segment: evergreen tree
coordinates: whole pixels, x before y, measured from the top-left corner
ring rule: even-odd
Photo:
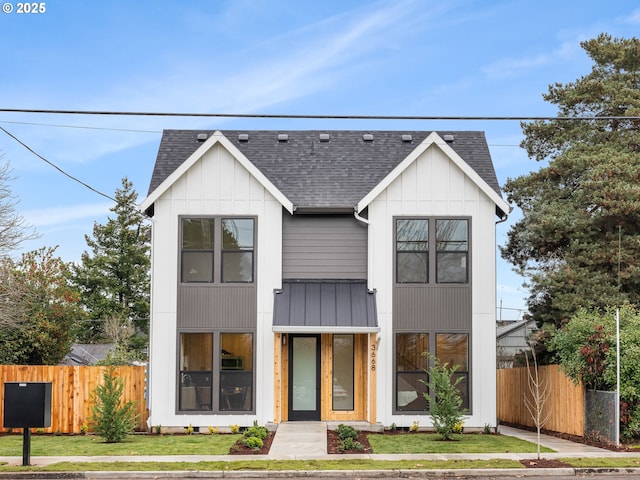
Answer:
[[[522,124],[525,140],[521,143],[531,159],[549,163],[538,171],[507,181],[504,189],[510,201],[522,209],[522,217],[509,231],[507,244],[501,249],[503,257],[512,263],[527,280],[531,295],[528,301],[529,311],[539,325],[550,323],[560,328],[580,307],[602,308],[626,302],[640,304],[640,199],[640,47],[639,39],[613,39],[608,35],[603,34],[580,44],[594,62],[591,73],[572,83],[551,85],[544,99],[558,106],[560,119]],[[589,117],[589,120],[578,120],[574,117]]]
[[[82,302],[86,309],[90,320],[81,325],[77,334],[78,340],[92,343],[108,340],[105,336],[105,322],[109,319],[119,319],[125,324],[133,323],[138,333],[137,349],[143,346],[149,329],[150,268],[150,226],[136,205],[137,195],[131,182],[125,177],[122,181],[122,187],[115,192],[116,203],[111,210],[116,218],[109,217],[106,224],[94,224],[92,237],[85,235],[86,242],[92,251],[82,253],[80,264],[74,267],[74,281],[81,293]]]

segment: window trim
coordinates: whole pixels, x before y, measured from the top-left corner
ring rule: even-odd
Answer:
[[[436,286],[469,287],[472,279],[471,262],[472,240],[471,236],[472,228],[472,218],[469,216],[393,216],[393,281],[395,287],[408,286],[413,287],[420,286],[431,287]],[[398,281],[398,269],[399,265],[398,258],[398,253],[414,252],[419,252],[413,250],[398,250],[398,220],[426,220],[428,223],[428,244],[426,250],[418,253],[427,253],[427,269],[426,282],[414,282]],[[467,229],[466,252],[458,250],[452,251],[444,251],[438,250],[437,233],[436,222],[439,220],[463,220],[467,222]],[[437,270],[438,260],[438,255],[442,253],[466,253],[466,282],[438,282],[438,274]]]
[[[247,215],[178,215],[178,228],[179,232],[178,237],[178,281],[181,286],[198,286],[213,285],[217,286],[226,285],[251,285],[256,283],[257,271],[256,257],[257,249],[257,236],[258,220],[257,216]],[[185,250],[183,247],[183,221],[190,219],[213,219],[213,228],[214,232],[213,245],[213,250]],[[241,219],[252,220],[253,224],[253,244],[252,249],[228,250],[223,250],[222,226],[223,220],[239,220]],[[185,281],[183,273],[184,257],[184,252],[204,252],[213,254],[212,261],[212,277],[211,281]],[[252,268],[250,281],[223,281],[223,256],[224,252],[251,253]]]
[[[420,415],[430,415],[430,411],[427,404],[427,409],[423,410],[415,410],[399,409],[397,404],[398,394],[398,383],[397,348],[397,336],[411,334],[424,334],[428,335],[428,346],[427,351],[437,355],[437,336],[442,334],[467,335],[467,371],[457,371],[455,375],[466,374],[466,392],[468,403],[466,410],[465,415],[473,415],[472,378],[472,331],[445,331],[436,329],[432,330],[425,329],[419,330],[412,329],[407,331],[401,330],[393,330],[393,384],[392,415],[405,415],[409,414]],[[428,364],[428,368],[433,367],[433,361],[429,359]],[[424,371],[425,379],[428,383],[428,373]],[[415,373],[420,371],[406,371],[409,373]]]
[[[176,351],[175,402],[175,414],[180,415],[251,415],[256,413],[256,358],[257,334],[256,330],[238,329],[179,329],[176,336],[177,346]],[[181,381],[182,373],[180,369],[181,362],[179,357],[182,355],[181,346],[181,339],[183,334],[207,334],[212,335],[212,356],[211,403],[211,409],[207,410],[181,410]],[[232,410],[220,408],[221,394],[221,357],[221,334],[252,334],[252,363],[250,372],[252,376],[251,383],[251,410]]]

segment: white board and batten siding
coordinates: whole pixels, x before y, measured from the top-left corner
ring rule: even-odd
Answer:
[[[377,420],[385,425],[409,426],[417,419],[421,426],[430,426],[430,417],[415,415],[393,415],[393,361],[392,298],[394,277],[392,257],[394,250],[393,218],[397,216],[419,216],[470,217],[470,253],[472,278],[472,330],[470,352],[472,415],[466,418],[465,425],[482,428],[485,424],[496,425],[495,386],[495,210],[495,204],[435,143],[425,151],[373,200],[368,204],[369,222],[369,286],[377,289],[378,322],[380,326],[377,377]]]
[[[281,287],[282,240],[281,236],[282,206],[222,145],[214,145],[154,202],[154,233],[152,242],[154,278],[152,306],[152,341],[150,346],[151,366],[151,384],[155,390],[149,398],[156,401],[150,405],[150,425],[227,425],[233,423],[252,424],[254,419],[263,424],[273,418],[273,343],[271,330],[273,303],[273,290]],[[255,280],[260,287],[257,292],[257,320],[255,346],[256,414],[247,416],[241,423],[237,416],[215,415],[184,415],[176,413],[177,343],[176,335],[178,266],[180,216],[194,216],[223,215],[256,217],[257,238],[256,249]]]

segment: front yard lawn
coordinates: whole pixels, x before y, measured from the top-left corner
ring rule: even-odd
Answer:
[[[393,434],[371,434],[367,436],[373,452],[377,454],[427,454],[431,453],[439,454],[474,453],[533,453],[537,451],[537,445],[514,437],[492,434],[466,434],[454,435],[454,441],[442,441],[440,435],[429,433]],[[541,446],[541,452],[553,452],[553,450]]]
[[[190,435],[157,435],[136,434],[128,435],[122,443],[106,444],[101,437],[93,435],[31,435],[31,456],[112,456],[131,455],[135,456],[144,455],[227,455],[230,448],[242,435],[238,434]],[[23,436],[19,435],[0,435],[0,456],[21,456]]]

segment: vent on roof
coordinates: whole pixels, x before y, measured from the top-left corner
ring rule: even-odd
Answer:
[[[406,134],[404,134],[401,136],[402,142],[406,142],[408,143],[412,142],[412,135]]]
[[[322,142],[328,142],[330,139],[330,134],[326,133],[320,133],[319,136],[319,140]]]
[[[245,133],[238,135],[238,140],[241,142],[247,142],[249,139],[249,135]]]
[[[278,141],[281,142],[287,142],[288,140],[288,134],[278,134]]]
[[[455,138],[454,135],[450,134],[446,134],[445,136],[444,134],[444,140],[449,143],[454,142]]]
[[[368,142],[372,142],[373,140],[373,134],[363,134],[363,141]]]
[[[197,141],[199,142],[203,142],[207,140],[208,136],[208,134],[206,133],[198,133],[197,137]]]

